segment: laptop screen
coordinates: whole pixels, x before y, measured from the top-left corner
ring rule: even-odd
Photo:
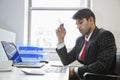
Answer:
[[[22,60],[15,45],[14,44],[14,43],[7,42],[5,41],[1,41],[1,43],[7,56],[9,60],[13,60],[13,64],[14,63],[22,62]]]

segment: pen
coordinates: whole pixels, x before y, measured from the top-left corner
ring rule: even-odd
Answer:
[[[64,67],[61,65],[50,65],[53,67]]]
[[[65,31],[64,25],[59,18],[58,21],[61,25],[62,23],[62,27]]]

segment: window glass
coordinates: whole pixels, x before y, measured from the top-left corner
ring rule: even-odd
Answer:
[[[64,22],[64,26],[67,32],[65,39],[65,42],[66,44],[69,48],[74,45],[74,44],[76,37],[78,37],[80,34],[78,30],[77,29],[75,22],[72,18],[72,15],[77,11],[50,11],[52,10],[48,11],[41,10],[39,11],[32,11],[32,15],[31,22],[32,22],[31,27],[32,25],[31,30],[31,43],[36,45],[39,46],[46,48],[55,48],[57,44],[57,40],[55,31],[59,25],[60,24],[58,20],[59,18],[63,24]]]

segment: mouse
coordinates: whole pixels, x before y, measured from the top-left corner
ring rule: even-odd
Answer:
[[[49,61],[39,61],[42,63],[49,63]]]

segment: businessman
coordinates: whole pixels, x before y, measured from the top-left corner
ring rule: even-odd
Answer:
[[[79,80],[83,78],[83,74],[86,72],[89,72],[101,74],[114,74],[115,63],[116,59],[116,45],[115,40],[113,35],[110,31],[102,29],[101,27],[100,29],[96,26],[95,21],[95,16],[93,12],[89,9],[88,8],[84,8],[77,11],[73,16],[73,18],[76,22],[77,27],[79,31],[82,35],[83,36],[79,36],[76,40],[76,44],[73,47],[71,51],[67,52],[67,49],[64,42],[64,38],[66,34],[67,29],[66,31],[63,27],[63,24],[59,24],[61,25],[56,29],[56,33],[58,40],[58,44],[56,50],[61,60],[64,65],[68,65],[74,61],[77,60],[82,64],[84,65],[84,66],[76,68],[70,69],[70,80]]]

